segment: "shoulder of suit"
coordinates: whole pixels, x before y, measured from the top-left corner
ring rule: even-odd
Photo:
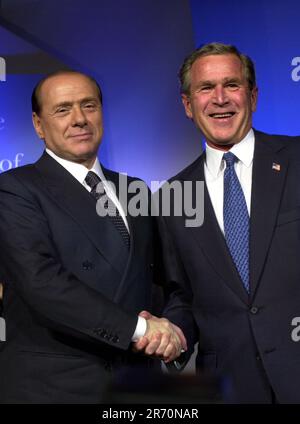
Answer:
[[[20,167],[14,168],[6,171],[0,174],[0,181],[12,179],[26,179],[26,176],[31,176],[36,173],[36,169],[34,164],[27,164],[29,165],[24,165]]]
[[[131,176],[125,173],[120,173],[104,167],[105,166],[101,165],[103,172],[106,178],[109,180],[111,179],[113,181],[123,177],[127,179],[129,183],[135,181],[139,181],[145,184],[146,184],[146,182],[140,178]]]
[[[293,150],[296,149],[300,149],[300,136],[294,136],[278,134],[270,134],[255,130],[254,129],[255,137],[257,140],[265,142],[271,142],[270,146],[279,147],[285,147],[289,148]]]
[[[177,180],[190,180],[188,179],[193,177],[190,177],[196,173],[194,172],[198,172],[199,168],[201,165],[203,161],[203,152],[197,159],[182,170],[177,174],[169,179],[168,182],[172,183],[170,182]]]
[[[32,164],[30,165],[26,165],[16,168],[12,169],[0,174],[0,190],[3,192],[14,192],[14,193],[24,197],[31,196],[32,188],[36,186],[36,183],[39,178],[38,172],[35,166]]]
[[[277,134],[268,134],[260,131],[254,130],[255,138],[255,142],[262,146],[266,146],[271,153],[278,154],[283,157],[289,160],[295,161],[299,161],[300,157],[300,136],[293,136]]]

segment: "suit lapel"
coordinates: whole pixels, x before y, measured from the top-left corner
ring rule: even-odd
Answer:
[[[130,235],[130,252],[131,254],[134,238],[133,223],[129,214],[128,213],[128,204],[132,194],[128,193],[128,178],[126,174],[120,174],[107,169],[101,164],[102,170],[107,181],[111,182],[114,184],[116,191],[116,195],[125,213]],[[119,237],[119,241],[122,241],[123,253],[128,255],[128,250],[118,230],[117,233]],[[120,190],[125,191],[125,193],[120,193]]]
[[[253,163],[251,202],[250,239],[250,285],[251,297],[253,298],[257,289],[259,281],[266,259],[274,229],[279,208],[281,196],[287,172],[288,162],[280,152],[283,144],[277,143],[269,136],[265,136],[261,133],[255,132],[255,147]]]
[[[83,230],[99,252],[122,276],[128,259],[128,252],[123,242],[119,233],[111,221],[109,217],[99,217],[96,212],[96,205],[94,200],[88,192],[74,177],[52,158],[48,154],[44,153],[40,160],[36,163],[36,167],[42,176],[45,182],[44,186],[55,202],[69,214],[78,224]]]
[[[118,199],[123,208],[123,210],[127,212],[126,217],[130,233],[130,248],[129,255],[125,245],[123,242],[124,249],[126,249],[128,257],[127,267],[123,272],[124,277],[121,282],[115,294],[114,299],[115,302],[119,302],[123,294],[131,288],[128,285],[128,279],[125,278],[130,266],[130,271],[133,276],[140,272],[140,262],[143,262],[143,258],[139,261],[138,259],[141,254],[140,247],[145,245],[145,236],[149,243],[151,234],[149,228],[150,224],[150,218],[141,216],[132,217],[128,211],[128,207],[130,200],[138,193],[131,193],[128,189],[128,185],[132,180],[132,178],[126,176],[128,175],[118,174],[102,167],[103,172],[107,180],[112,182],[115,186]],[[148,206],[150,207],[150,201],[149,192],[145,182],[144,184],[147,190],[147,194]],[[120,190],[127,190],[124,197],[124,193],[120,193]]]
[[[248,303],[248,297],[238,273],[235,267],[228,249],[226,243],[224,236],[221,231],[215,215],[206,184],[205,182],[204,207],[204,222],[201,227],[191,228],[191,231],[197,242],[201,246],[203,253],[215,271],[224,282],[235,293],[246,303]],[[203,154],[200,159],[200,173],[196,175],[193,175],[193,180],[205,181],[204,169],[205,154]]]

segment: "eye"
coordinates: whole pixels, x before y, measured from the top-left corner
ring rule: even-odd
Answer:
[[[69,112],[69,108],[64,106],[60,107],[54,112],[61,115],[62,114],[64,114]]]
[[[232,89],[234,90],[239,88],[239,84],[234,82],[233,82],[226,84],[226,87],[230,88],[228,89]]]
[[[86,103],[84,106],[84,108],[89,110],[93,110],[98,106],[94,103]]]
[[[207,85],[200,87],[200,91],[203,92],[207,92],[213,89],[213,86]]]

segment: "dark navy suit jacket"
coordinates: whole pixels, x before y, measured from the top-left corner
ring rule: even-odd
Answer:
[[[165,245],[165,258],[168,270],[168,278],[173,294],[165,314],[183,328],[190,342],[190,348],[198,340],[197,368],[216,375],[222,379],[225,399],[234,402],[271,402],[274,395],[279,402],[300,402],[300,343],[292,340],[292,319],[300,314],[300,137],[272,136],[256,131],[252,183],[250,232],[250,297],[246,292],[235,267],[216,219],[206,186],[204,200],[204,224],[199,228],[185,228],[185,217],[166,217],[161,226],[162,235]],[[205,152],[196,161],[174,178],[182,182],[204,180],[204,168]]]
[[[1,273],[5,281],[3,314],[7,324],[7,339],[0,352],[0,402],[5,403],[59,403],[95,403],[101,401],[101,394],[112,371],[123,365],[138,365],[146,359],[131,352],[131,339],[137,323],[137,315],[141,310],[150,308],[154,268],[153,233],[152,219],[148,217],[127,217],[130,229],[131,243],[129,252],[109,217],[100,218],[96,213],[95,201],[85,188],[45,152],[37,163],[6,172],[0,176],[0,253]],[[104,169],[105,177],[118,185],[118,174]]]

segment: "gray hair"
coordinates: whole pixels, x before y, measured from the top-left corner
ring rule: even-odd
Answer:
[[[223,55],[232,54],[238,57],[241,62],[243,67],[243,71],[249,87],[250,91],[256,86],[255,66],[251,58],[241,53],[235,46],[214,42],[202,46],[194,51],[188,56],[185,59],[180,69],[179,73],[179,77],[181,85],[181,93],[188,95],[190,95],[190,71],[192,66],[197,59],[201,57],[212,55]]]

